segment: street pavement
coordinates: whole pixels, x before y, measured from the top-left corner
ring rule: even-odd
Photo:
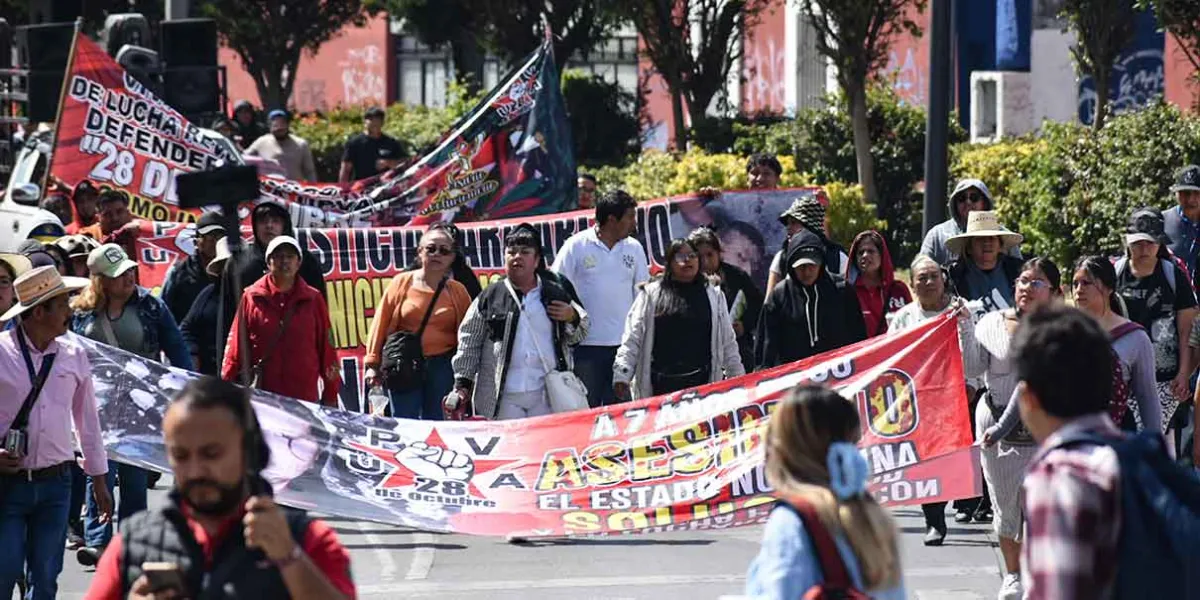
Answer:
[[[360,599],[420,598],[475,599],[494,598],[549,599],[683,599],[735,597],[743,590],[746,569],[758,550],[761,528],[592,539],[538,541],[519,545],[507,544],[504,539],[426,533],[373,523],[327,518],[352,556],[353,571]],[[989,525],[952,525],[944,547],[928,549],[922,545],[924,529],[919,506],[893,511],[899,531],[906,583],[910,598],[918,600],[974,600],[995,598],[1000,582],[1000,557]],[[72,551],[66,554],[58,598],[65,600],[81,599],[94,575],[78,564]],[[152,507],[163,504],[171,479],[165,476],[149,499]]]

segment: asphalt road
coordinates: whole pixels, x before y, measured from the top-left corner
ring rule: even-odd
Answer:
[[[379,524],[329,518],[350,553],[360,599],[413,598],[629,599],[652,598],[656,600],[735,597],[743,590],[746,569],[757,551],[762,528],[600,539],[544,541],[512,546],[503,539],[424,533]],[[994,598],[1000,584],[999,555],[988,525],[952,526],[944,547],[928,549],[922,545],[923,523],[919,508],[894,510],[901,537],[906,584],[911,598],[922,600],[973,600]],[[73,551],[66,555],[58,597],[64,600],[82,599],[93,574],[76,563]],[[165,501],[166,477],[151,494],[151,506]]]

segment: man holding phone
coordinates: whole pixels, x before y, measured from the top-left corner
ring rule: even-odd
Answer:
[[[64,337],[73,312],[68,303],[70,293],[88,285],[87,278],[61,277],[54,266],[41,266],[22,274],[13,284],[17,303],[0,317],[0,323],[19,318],[19,325],[0,333],[0,430],[3,434],[0,450],[0,593],[10,595],[17,580],[24,574],[30,587],[28,598],[38,600],[56,598],[67,532],[74,456],[72,428],[78,433],[85,472],[96,480],[95,498],[101,522],[107,522],[112,512],[112,499],[105,484],[107,462],[87,351]]]
[[[255,417],[247,389],[204,375],[188,383],[164,413],[163,425],[166,451],[175,480],[175,491],[168,506],[135,515],[104,551],[86,599],[162,599],[199,597],[214,589],[224,596],[243,598],[356,599],[348,554],[330,526],[299,511],[283,508],[273,501],[269,485],[260,475],[269,462],[270,450]]]

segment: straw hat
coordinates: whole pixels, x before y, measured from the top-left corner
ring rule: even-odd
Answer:
[[[33,269],[18,277],[13,285],[17,300],[16,304],[0,317],[0,321],[9,321],[24,312],[55,297],[82,289],[90,284],[87,278],[69,277],[62,277],[54,266],[45,266]]]
[[[961,256],[969,239],[981,237],[999,237],[1001,244],[1001,252],[1006,252],[1021,243],[1024,237],[1019,234],[1009,231],[1000,225],[997,215],[994,211],[971,211],[968,216],[967,226],[964,233],[949,238],[946,242],[946,247],[951,253]]]
[[[0,262],[3,262],[9,266],[13,272],[14,278],[19,277],[26,272],[33,268],[32,262],[29,258],[19,254],[5,253],[0,253]]]

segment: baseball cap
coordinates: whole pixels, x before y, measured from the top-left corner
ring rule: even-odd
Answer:
[[[366,110],[364,114],[364,119],[379,118],[384,118],[386,114],[385,110],[381,107],[377,106],[373,106]]]
[[[128,255],[119,245],[110,243],[102,245],[91,252],[88,257],[87,264],[90,274],[94,276],[101,276],[111,278],[115,278],[136,267],[137,263],[129,259]]]
[[[814,246],[804,246],[796,250],[796,258],[791,265],[792,269],[798,267],[805,265],[814,265],[819,266],[823,264],[824,257],[821,248]]]
[[[1181,191],[1200,191],[1200,165],[1188,165],[1177,172],[1175,184],[1171,186],[1170,191],[1173,193]]]
[[[1164,222],[1161,212],[1152,208],[1141,208],[1133,212],[1128,220],[1125,238],[1126,246],[1139,241],[1146,241],[1165,245],[1170,243],[1170,239],[1164,233]]]
[[[68,258],[85,257],[89,256],[91,251],[99,247],[99,243],[90,237],[83,235],[78,234],[61,237],[53,243],[60,248],[66,253]]]
[[[293,237],[284,235],[281,235],[274,238],[268,245],[265,255],[268,259],[279,248],[284,245],[291,246],[302,259],[303,257],[303,253],[297,240]]]
[[[215,212],[211,211],[203,214],[199,219],[196,226],[196,235],[201,236],[219,232],[224,233],[224,228],[221,222],[221,215]]]
[[[272,120],[276,118],[283,118],[286,120],[290,120],[290,115],[285,111],[280,109],[276,109],[268,112],[268,120]]]

